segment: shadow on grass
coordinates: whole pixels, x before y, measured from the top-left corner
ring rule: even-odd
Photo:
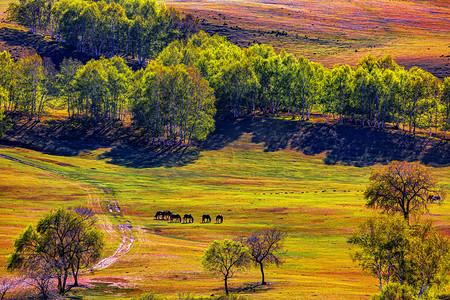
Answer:
[[[50,57],[57,69],[64,58],[71,58],[79,60],[84,63],[85,63],[94,57],[77,52],[75,48],[59,42],[49,40],[37,35],[22,30],[3,27],[0,30],[0,41],[4,42],[0,49],[0,51],[8,50],[15,59],[17,59],[22,56],[24,51],[29,52],[33,54],[36,53],[42,57]]]
[[[220,116],[216,119],[216,130],[208,136],[207,140],[196,144],[196,147],[163,149],[149,146],[145,137],[138,129],[128,126],[109,126],[97,127],[95,131],[89,121],[83,122],[68,120],[55,120],[39,123],[28,121],[18,122],[10,131],[7,139],[2,143],[28,148],[50,154],[66,156],[74,156],[101,148],[109,148],[99,158],[107,160],[111,164],[134,168],[177,167],[193,163],[200,157],[202,151],[220,150],[238,139],[245,133],[251,133],[253,143],[263,143],[265,152],[274,152],[287,149],[295,150],[311,156],[326,152],[324,163],[332,165],[339,164],[361,167],[387,163],[393,160],[408,161],[419,161],[426,165],[437,167],[450,166],[450,142],[419,136],[413,136],[404,132],[349,125],[337,125],[255,117],[249,117],[237,119]]]
[[[127,167],[136,168],[177,167],[193,163],[200,157],[200,151],[196,149],[191,149],[179,148],[165,151],[157,148],[151,147],[138,148],[133,146],[119,146],[114,148],[98,157],[102,159],[109,159],[108,163]]]
[[[380,163],[384,164],[393,160],[412,161],[419,161],[426,165],[437,167],[450,166],[450,142],[418,136],[414,136],[405,132],[350,125],[337,125],[265,118],[243,118],[238,120],[226,119],[219,119],[216,124],[217,129],[209,136],[207,141],[200,144],[199,148],[206,151],[220,149],[239,138],[244,133],[252,133],[252,143],[263,143],[266,152],[273,152],[288,149],[299,151],[307,155],[315,155],[325,152],[326,156],[324,163],[333,165],[338,163],[360,167],[369,166]]]

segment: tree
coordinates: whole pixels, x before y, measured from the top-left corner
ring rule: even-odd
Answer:
[[[279,256],[283,248],[283,243],[286,237],[286,235],[281,231],[277,229],[267,229],[260,232],[253,233],[249,238],[243,239],[243,244],[249,248],[251,257],[255,265],[259,265],[261,272],[262,277],[261,282],[262,286],[266,284],[264,270],[264,266],[270,264],[276,264],[277,266],[282,263],[282,262]]]
[[[443,197],[443,193],[438,190],[438,183],[436,178],[430,169],[416,162],[412,163],[394,161],[379,169],[373,169],[370,178],[371,183],[365,191],[364,196],[367,200],[367,206],[373,208],[381,208],[384,212],[391,213],[400,212],[409,223],[409,217],[411,213],[417,213],[421,211],[427,211],[429,204],[433,202],[431,195],[439,194]]]
[[[358,229],[353,232],[351,237],[349,243],[360,246],[361,250],[352,255],[352,259],[358,263],[362,269],[377,277],[380,291],[383,292],[383,284],[388,284],[392,281],[403,283],[405,278],[404,263],[405,250],[408,242],[407,238],[409,227],[405,221],[400,218],[380,217],[374,217],[361,224]]]
[[[351,257],[359,264],[362,270],[367,271],[378,278],[381,295],[376,295],[376,299],[412,299],[410,298],[400,298],[401,295],[413,294],[413,299],[432,296],[447,284],[450,267],[450,240],[439,233],[430,221],[419,223],[411,228],[405,220],[400,217],[383,216],[372,218],[364,222],[353,232],[349,242],[360,247]]]
[[[14,251],[8,260],[8,269],[18,271],[29,277],[33,278],[41,292],[46,292],[51,278],[56,278],[58,283],[58,292],[63,295],[66,291],[66,286],[67,280],[73,268],[78,268],[83,265],[78,262],[89,260],[91,263],[98,259],[103,247],[103,236],[101,232],[94,228],[93,223],[88,222],[75,212],[60,208],[56,211],[51,211],[45,214],[38,222],[36,229],[30,224],[26,229],[14,242]],[[86,248],[93,250],[90,246],[93,242],[96,246],[94,251],[85,251]]]
[[[249,249],[245,247],[242,243],[233,241],[227,239],[222,241],[214,241],[206,251],[203,257],[202,263],[205,269],[215,274],[223,276],[224,280],[226,294],[229,295],[228,286],[228,279],[233,277],[233,276],[236,271],[243,270],[247,268],[251,260]]]
[[[21,283],[21,278],[11,277],[2,277],[4,278],[0,279],[0,300],[6,299],[5,298],[5,296],[7,292],[14,289],[17,285]]]

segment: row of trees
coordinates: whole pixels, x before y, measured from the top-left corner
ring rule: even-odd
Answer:
[[[67,59],[63,61],[58,72],[51,65],[37,55],[22,58],[15,62],[6,51],[0,55],[0,65],[4,71],[0,76],[0,106],[8,113],[19,111],[28,114],[29,118],[39,121],[48,102],[52,99],[59,99],[63,101],[70,118],[91,120],[93,125],[104,124],[114,125],[118,121],[123,122],[131,117],[137,126],[147,133],[152,142],[156,143],[189,145],[192,139],[202,140],[214,129],[215,103],[214,91],[206,80],[201,77],[198,69],[184,65],[164,66],[155,61],[148,65],[146,69],[134,72],[128,66],[122,58],[115,56],[109,59],[92,60],[84,65],[75,60]]]
[[[377,278],[380,291],[373,299],[430,299],[443,288],[447,285],[450,268],[450,239],[440,233],[431,221],[420,221],[419,216],[428,210],[428,206],[438,199],[440,204],[445,195],[430,169],[419,164],[394,161],[381,168],[373,170],[370,178],[371,184],[366,188],[365,196],[368,201],[366,206],[380,209],[389,215],[373,217],[364,222],[353,232],[348,242],[359,247],[352,256],[353,260],[357,262],[361,268]],[[415,225],[410,225],[411,215],[416,217]]]
[[[185,42],[175,41],[162,51],[158,58],[164,65],[175,65],[180,64],[195,65],[209,82],[215,91],[219,107],[229,109],[236,117],[245,112],[261,111],[265,114],[277,114],[281,109],[293,115],[300,115],[302,120],[308,119],[310,112],[315,109],[325,114],[338,117],[340,122],[349,117],[356,123],[363,125],[382,127],[388,122],[393,123],[398,126],[408,126],[410,131],[415,132],[416,127],[429,129],[432,136],[439,129],[446,131],[450,126],[450,77],[442,81],[424,70],[414,67],[408,71],[396,64],[392,57],[376,58],[370,55],[361,59],[355,67],[343,65],[328,69],[303,57],[296,58],[282,50],[278,56],[271,46],[255,44],[245,49],[228,42],[224,37],[208,35],[201,32]]]
[[[18,276],[24,278],[25,282],[35,287],[45,300],[50,292],[53,280],[57,280],[57,286],[59,294],[64,295],[67,291],[67,281],[70,276],[75,280],[73,286],[78,286],[78,278],[80,270],[93,266],[99,259],[104,245],[102,232],[95,227],[94,215],[91,210],[79,207],[72,210],[60,209],[46,213],[39,221],[35,229],[31,224],[14,240],[14,252],[8,259],[8,270],[17,272]]]
[[[76,47],[78,51],[92,55],[110,57],[117,56],[137,58],[139,64],[144,64],[148,58],[153,57],[163,49],[167,44],[176,39],[183,39],[192,33],[198,31],[197,21],[190,15],[183,18],[179,12],[173,8],[168,8],[162,3],[158,3],[154,0],[89,1],[81,0],[21,0],[10,3],[7,10],[9,18],[21,25],[28,27],[33,33],[44,35],[48,34],[54,39],[65,42]]]

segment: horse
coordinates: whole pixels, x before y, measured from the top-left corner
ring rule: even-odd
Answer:
[[[168,211],[164,211],[163,213],[164,213],[163,219],[168,220],[169,220],[171,215],[172,215],[172,212]]]
[[[222,215],[218,215],[216,218],[216,223],[223,223],[223,216]]]
[[[170,222],[181,222],[181,220],[182,220],[180,215],[178,214],[174,214],[170,215]]]
[[[438,195],[428,195],[428,201],[433,202],[439,202],[440,205],[441,202],[441,197]]]
[[[194,219],[191,214],[185,214],[183,218],[183,223],[193,223],[194,221]]]
[[[162,220],[169,220],[169,219],[172,214],[170,211],[158,211],[155,215],[155,219]]]
[[[211,222],[211,218],[210,216],[206,214],[207,215],[203,215],[202,218],[202,223],[207,223]]]
[[[162,211],[157,211],[154,217],[156,219],[163,219],[164,217],[164,212]]]

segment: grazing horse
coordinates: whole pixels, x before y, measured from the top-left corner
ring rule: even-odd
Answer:
[[[211,218],[210,216],[206,214],[207,215],[203,215],[202,218],[202,223],[207,223],[211,222]]]
[[[174,214],[170,215],[170,222],[181,222],[181,220],[182,220],[180,215],[178,214]]]
[[[223,223],[223,216],[222,215],[218,215],[216,218],[216,223]]]
[[[164,218],[164,214],[163,211],[157,211],[154,217],[156,219],[162,219]]]
[[[428,200],[432,202],[439,202],[440,205],[441,202],[441,197],[438,195],[428,195]]]
[[[158,211],[155,215],[155,219],[162,220],[169,220],[169,219],[172,214],[170,211]]]
[[[183,223],[193,223],[194,221],[194,219],[191,214],[185,214],[183,218]]]

